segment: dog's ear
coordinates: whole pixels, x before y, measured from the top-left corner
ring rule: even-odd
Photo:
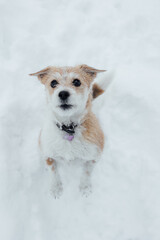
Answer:
[[[92,95],[93,99],[97,98],[99,96],[104,93],[104,91],[98,84],[94,83],[92,87]]]
[[[84,65],[80,65],[80,69],[87,73],[88,74],[92,77],[95,78],[97,74],[97,73],[104,72],[107,70],[102,70],[96,69],[87,65],[83,64]]]
[[[48,68],[42,69],[42,70],[35,73],[29,74],[31,76],[37,76],[39,80],[40,80],[42,84],[45,84],[47,79],[47,75],[49,74],[50,68],[51,67],[46,67]]]

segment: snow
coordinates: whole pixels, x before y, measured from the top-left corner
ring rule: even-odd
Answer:
[[[110,240],[160,240],[160,149],[159,145],[160,127],[160,80],[160,33],[159,29],[160,17],[160,2],[156,0],[123,1],[117,0],[101,0],[97,1],[85,0],[68,1],[62,0],[49,0],[7,1],[1,0],[0,14],[1,18],[0,25],[1,29],[0,48],[1,46],[0,62],[1,79],[0,88],[0,178],[0,239],[7,240],[41,240],[50,239],[61,240],[65,239],[76,240],[82,239],[87,240],[93,239]],[[44,88],[37,79],[32,78],[27,75],[49,65],[74,65],[83,63],[102,69],[116,69],[115,79],[103,96],[96,100],[100,107],[99,117],[105,133],[106,145],[102,159],[97,165],[92,176],[93,192],[91,196],[87,198],[82,197],[77,189],[80,178],[80,169],[75,165],[66,165],[62,167],[61,172],[64,188],[62,197],[56,200],[49,194],[48,173],[40,159],[37,141],[38,136],[44,116],[45,98]]]

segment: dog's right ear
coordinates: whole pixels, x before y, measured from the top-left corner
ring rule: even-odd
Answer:
[[[42,70],[35,73],[29,74],[31,76],[37,76],[39,80],[40,80],[42,84],[45,84],[47,80],[47,75],[49,74],[50,68],[51,67],[46,67],[48,68],[42,69]]]

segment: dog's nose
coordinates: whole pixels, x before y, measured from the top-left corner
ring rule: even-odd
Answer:
[[[68,91],[61,91],[59,94],[60,99],[62,100],[66,100],[70,95]]]

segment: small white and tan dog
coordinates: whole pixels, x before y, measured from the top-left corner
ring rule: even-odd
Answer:
[[[92,111],[92,101],[104,92],[104,89],[98,86],[98,84],[93,82],[98,73],[106,71],[104,70],[100,70],[84,65],[80,65],[75,67],[48,67],[38,72],[30,74],[32,76],[37,76],[41,83],[45,85],[47,100],[47,113],[45,117],[44,125],[40,133],[39,144],[43,157],[52,171],[52,192],[56,198],[60,196],[62,192],[62,185],[58,170],[58,163],[60,160],[71,161],[79,159],[83,165],[83,176],[80,185],[80,189],[84,195],[88,195],[91,191],[91,183],[90,179],[93,167],[100,157],[104,146],[104,136],[98,121],[95,115]]]

